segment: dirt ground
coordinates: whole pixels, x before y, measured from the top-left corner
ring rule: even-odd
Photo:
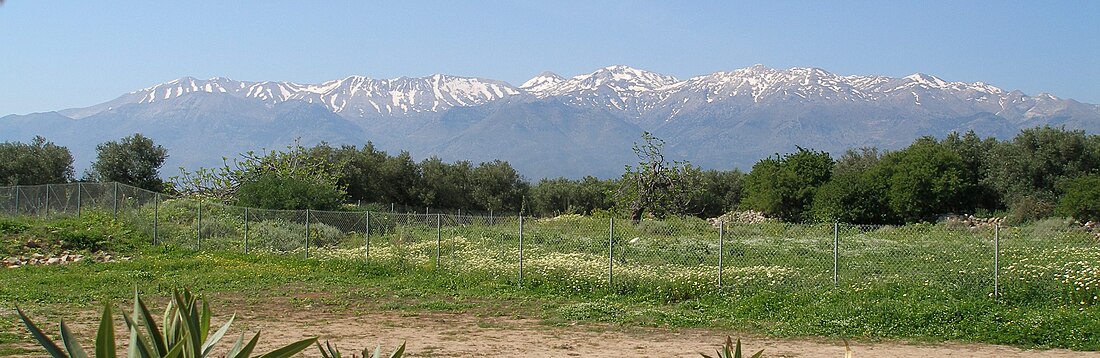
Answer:
[[[700,357],[700,352],[712,355],[730,332],[689,329],[627,328],[615,326],[589,325],[550,326],[531,320],[502,317],[479,317],[463,314],[436,313],[414,314],[395,312],[379,312],[351,317],[337,317],[307,310],[296,312],[278,321],[265,321],[257,317],[242,316],[244,322],[252,322],[250,332],[258,328],[264,330],[261,339],[267,350],[304,338],[299,332],[311,332],[336,343],[346,353],[380,345],[388,352],[405,340],[408,357],[601,357],[647,356],[652,357]],[[893,343],[872,343],[850,342],[854,357],[1074,357],[1100,357],[1100,353],[1061,350],[1029,351],[1004,346],[961,344],[915,345]],[[772,339],[753,336],[742,336],[743,346],[746,351],[764,350],[764,357],[844,357],[845,349],[841,341]],[[315,350],[308,350],[306,356],[319,356]],[[327,323],[319,327],[313,323],[319,321]]]
[[[345,309],[305,306],[290,303],[253,305],[238,301],[230,306],[214,307],[216,326],[221,326],[219,319],[228,319],[228,312],[237,312],[233,327],[216,351],[225,352],[242,332],[262,332],[256,352],[268,352],[280,346],[315,335],[335,343],[346,356],[381,344],[387,354],[403,342],[407,342],[406,357],[615,357],[637,356],[658,357],[700,357],[700,353],[714,354],[728,334],[737,338],[737,333],[702,329],[678,329],[623,327],[614,325],[579,324],[558,326],[545,324],[533,319],[521,319],[504,316],[484,316],[470,313],[408,312],[392,310],[370,310],[366,313],[349,312]],[[1100,352],[1075,352],[1064,350],[1023,350],[1011,347],[971,344],[934,344],[872,343],[851,341],[852,357],[905,357],[1100,357]],[[765,357],[845,357],[843,341],[821,340],[776,339],[750,335],[741,337],[744,349],[751,353],[763,349]],[[97,312],[89,311],[73,326],[79,337],[94,336]],[[119,343],[124,344],[128,335],[117,321]],[[320,357],[318,351],[311,347],[301,356]],[[27,344],[19,346],[42,352],[27,336]],[[19,355],[29,357],[44,356],[41,354]]]

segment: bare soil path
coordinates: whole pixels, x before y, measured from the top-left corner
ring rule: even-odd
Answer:
[[[729,335],[738,336],[737,332],[702,329],[645,328],[598,324],[548,325],[534,319],[464,312],[452,313],[365,309],[294,303],[290,300],[267,298],[258,299],[232,299],[212,307],[215,314],[215,325],[220,325],[233,312],[237,312],[233,328],[221,344],[219,351],[225,351],[242,332],[262,332],[257,352],[267,352],[283,345],[316,335],[337,345],[346,356],[379,345],[388,353],[403,342],[407,342],[406,357],[700,357],[699,353],[713,354]],[[1065,350],[1023,350],[1012,347],[977,344],[942,343],[934,344],[912,344],[897,342],[867,342],[851,341],[853,357],[911,358],[922,357],[1100,357],[1100,352],[1077,352]],[[764,349],[764,357],[845,357],[844,342],[825,339],[780,339],[742,334],[743,348],[751,353]],[[94,336],[98,311],[81,312],[73,325],[78,336],[88,339]],[[9,355],[15,357],[39,357],[45,355],[20,327],[18,334],[26,337],[25,343],[16,345],[41,353]],[[125,344],[127,334],[119,321],[116,326],[120,344]],[[312,347],[301,355],[307,357],[320,357],[318,351]],[[48,324],[50,333],[56,333],[56,324]],[[153,307],[164,307],[159,301]]]
[[[336,315],[320,310],[305,309],[290,312],[277,318],[243,315],[241,322],[249,322],[247,330],[263,329],[261,341],[268,350],[304,338],[300,332],[310,332],[335,343],[346,353],[381,344],[387,353],[403,341],[407,342],[407,357],[616,357],[636,356],[657,357],[700,357],[699,352],[711,354],[724,342],[725,336],[737,332],[724,332],[701,329],[677,329],[622,327],[611,325],[548,326],[535,320],[504,317],[479,317],[468,314],[440,313],[422,313],[412,314],[390,311],[376,312],[352,316]],[[1100,357],[1099,352],[1076,352],[1065,350],[1034,351],[1002,346],[967,344],[934,344],[916,345],[897,343],[874,343],[850,342],[854,357],[1017,357]],[[764,348],[764,357],[844,357],[845,350],[842,341],[776,339],[753,336],[742,336],[743,347],[754,352]],[[317,356],[316,350],[309,350],[306,356]]]

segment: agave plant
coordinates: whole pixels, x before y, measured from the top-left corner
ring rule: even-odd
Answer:
[[[132,316],[122,315],[130,332],[129,347],[126,357],[135,358],[203,358],[207,357],[246,358],[251,356],[259,338],[259,331],[246,344],[243,332],[230,350],[223,355],[214,355],[213,349],[226,333],[233,321],[233,317],[211,335],[210,328],[211,311],[207,302],[204,298],[200,307],[198,303],[199,299],[188,290],[173,293],[174,300],[169,303],[163,315],[161,328],[156,325],[154,318],[136,291]],[[20,308],[16,307],[18,314],[32,335],[53,358],[85,358],[89,357],[63,320],[59,323],[62,346],[58,345],[39,329]],[[113,358],[117,356],[111,308],[108,303],[104,309],[96,337],[93,358]],[[266,358],[276,358],[291,357],[317,342],[315,337],[293,343],[257,357]]]
[[[321,353],[322,357],[327,358],[342,358],[342,356],[335,344],[331,344],[327,340],[325,346],[321,346],[318,342],[316,344]],[[362,351],[362,358],[383,358],[380,344],[374,351],[373,354],[366,348]],[[388,358],[402,358],[406,345],[404,341],[397,349],[388,356]]]
[[[713,357],[700,353],[704,358],[742,358],[742,352],[740,339],[738,339],[735,346],[731,336],[727,336],[726,342],[722,350],[717,351],[717,356]],[[761,350],[749,358],[759,358],[762,356],[763,350]]]

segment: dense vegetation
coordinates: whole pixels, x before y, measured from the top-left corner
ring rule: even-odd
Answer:
[[[931,221],[946,213],[1007,216],[1012,222],[1026,222],[1055,215],[1068,215],[1083,221],[1100,219],[1092,199],[1100,195],[1100,186],[1091,185],[1100,171],[1100,136],[1072,130],[1044,127],[1025,130],[1012,139],[979,138],[974,133],[952,134],[942,139],[924,137],[897,151],[884,151],[873,148],[851,149],[838,156],[808,148],[759,160],[748,174],[738,171],[702,170],[687,163],[664,160],[660,140],[650,136],[634,148],[640,160],[637,166],[629,166],[621,178],[550,178],[531,183],[505,161],[474,163],[467,161],[448,163],[434,157],[416,163],[406,151],[393,156],[369,143],[361,147],[322,144],[308,148],[297,146],[261,154],[247,153],[221,168],[202,169],[176,177],[172,190],[274,209],[334,209],[341,202],[375,203],[471,211],[523,212],[540,216],[611,211],[639,215],[688,215],[712,218],[728,211],[752,209],[787,221],[889,224]],[[0,182],[11,184],[57,183],[73,179],[69,152],[39,137],[32,144],[2,143],[0,151],[0,171]],[[152,189],[160,184],[155,174],[166,153],[146,138],[138,135],[100,146],[100,156],[86,180],[112,180]],[[291,202],[272,198],[305,198]]]
[[[57,145],[38,135],[29,144],[14,142],[0,143],[0,185],[32,185],[69,182],[73,177],[73,158],[70,151],[65,147]]]
[[[372,233],[369,259],[364,259],[362,234],[317,223],[309,229],[321,239],[310,256],[278,254],[280,247],[263,248],[258,239],[279,236],[255,233],[253,250],[245,253],[227,237],[207,236],[201,253],[183,248],[195,243],[189,234],[176,244],[149,246],[145,228],[112,219],[112,215],[90,211],[79,217],[46,221],[28,217],[0,219],[0,235],[9,253],[108,250],[133,259],[108,264],[86,261],[65,265],[26,266],[0,274],[0,306],[22,305],[34,318],[83,306],[83,311],[95,310],[105,301],[119,302],[133,297],[135,286],[147,297],[167,297],[181,284],[212,297],[236,297],[252,304],[318,307],[337,315],[374,310],[437,311],[536,318],[550,323],[605,322],[633,326],[705,327],[785,337],[838,336],[864,340],[882,339],[945,340],[1098,350],[1096,248],[1090,233],[1051,222],[1002,232],[1000,300],[993,299],[990,231],[926,224],[868,230],[854,226],[840,230],[842,259],[836,288],[831,278],[832,225],[790,225],[777,222],[728,228],[722,286],[717,286],[717,232],[700,219],[675,218],[614,227],[616,237],[642,237],[615,249],[613,265],[607,265],[607,219],[568,216],[528,221],[524,237],[524,265],[518,265],[517,222],[473,223],[444,227],[444,238],[437,242],[433,224],[388,222],[383,214],[374,225],[390,228]],[[21,326],[10,324],[0,328],[0,353],[20,353],[11,343],[26,343]],[[216,206],[203,215],[217,231],[235,227]],[[193,222],[170,217],[160,225],[169,244],[172,226],[194,227]],[[78,236],[102,246],[68,245],[65,240]],[[268,218],[252,227],[274,226],[278,219]],[[302,228],[295,227],[291,238],[300,240]],[[608,283],[609,268],[614,267],[614,283]],[[33,237],[35,247],[23,247]]]
[[[97,146],[97,158],[85,175],[85,180],[100,182],[119,182],[152,191],[163,191],[163,183],[158,172],[168,155],[166,149],[156,144],[149,138],[138,133],[128,137],[124,138],[119,141],[108,141]]]
[[[492,302],[554,322],[597,321],[644,325],[731,327],[782,336],[828,335],[975,341],[1029,346],[1098,349],[1096,236],[1078,223],[1046,218],[1054,215],[1100,221],[1100,136],[1053,128],[1034,128],[1006,141],[978,137],[972,132],[939,139],[924,136],[902,150],[852,149],[839,156],[807,148],[759,160],[750,172],[706,170],[664,158],[661,141],[647,134],[634,149],[640,159],[619,178],[544,179],[531,184],[504,161],[447,163],[436,157],[414,162],[408,152],[392,155],[373,146],[289,146],[286,150],[243,154],[221,167],[185,172],[166,186],[158,172],[168,152],[140,134],[100,145],[98,158],[83,180],[112,181],[186,195],[147,206],[137,202],[121,217],[89,209],[77,217],[0,219],[0,255],[115,252],[135,259],[108,265],[87,261],[61,266],[25,266],[0,277],[0,304],[31,302],[30,309],[127,297],[137,284],[149,293],[162,295],[182,283],[207,292],[328,292],[349,303],[365,296],[379,299],[376,307],[462,310]],[[73,181],[72,158],[67,149],[37,137],[30,144],[0,143],[0,184],[27,185]],[[699,219],[748,208],[788,221],[887,224],[933,221],[944,212],[1007,216],[1015,222],[1033,222],[1001,231],[994,251],[988,228],[922,224],[895,227],[765,224],[729,227],[723,234]],[[522,212],[548,217],[527,222],[520,237],[516,217],[448,217],[449,223],[426,222],[417,216],[352,212],[322,212],[301,218],[293,211],[244,211],[210,201],[256,208],[339,210],[356,201],[479,211]],[[10,329],[0,331],[0,354],[17,335]],[[149,247],[151,227],[156,227],[162,246]],[[607,218],[625,216],[635,219],[632,226]],[[1000,266],[991,265],[991,252],[999,253]],[[208,250],[199,256],[180,247]]]

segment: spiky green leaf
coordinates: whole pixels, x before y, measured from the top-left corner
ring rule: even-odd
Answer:
[[[260,356],[257,358],[289,358],[316,343],[317,337],[312,338],[299,341]]]
[[[326,348],[320,345],[319,342],[315,342],[316,347],[317,347],[321,354],[322,358],[332,358]],[[328,345],[328,342],[326,342],[326,345]],[[329,346],[329,349],[331,349],[331,346]]]
[[[101,318],[96,340],[96,358],[116,358],[117,354],[116,348],[114,327],[111,308],[109,303],[106,304]]]
[[[202,307],[199,318],[200,318],[200,329],[199,336],[200,340],[204,342],[204,351],[205,349],[205,344],[208,340],[210,330],[212,313],[208,303],[205,299],[202,299]]]
[[[133,358],[137,357],[146,358],[160,357],[160,354],[155,353],[148,341],[141,335],[138,329],[138,324],[134,322],[133,318],[123,315],[124,320],[130,331],[130,345],[128,349],[128,358]],[[134,316],[137,317],[136,311]]]
[[[404,342],[390,355],[390,358],[400,358],[402,357],[406,347],[406,342],[402,341]]]
[[[52,357],[57,358],[65,358],[67,357],[60,347],[55,343],[36,326],[31,321],[21,309],[16,305],[16,309],[21,319],[34,338],[43,346]]]
[[[87,354],[78,341],[76,337],[72,334],[63,320],[61,320],[59,324],[62,344],[65,348],[71,358],[87,358]]]
[[[257,344],[260,334],[258,331],[249,342],[244,346],[239,349],[235,348],[227,355],[227,358],[245,358],[249,357]],[[242,338],[245,336],[242,334]]]
[[[235,315],[233,315],[222,327],[211,336],[207,338],[203,345],[203,356],[209,355],[213,348],[222,338],[226,333],[235,319]]]
[[[170,349],[167,354],[165,354],[163,358],[179,358],[183,356],[183,351],[187,345],[185,340],[181,340]]]
[[[135,292],[135,301],[142,318],[144,326],[154,349],[158,356],[163,356],[167,354],[168,348],[167,350],[168,345],[160,331],[156,325],[150,311],[141,299],[140,299]]]

